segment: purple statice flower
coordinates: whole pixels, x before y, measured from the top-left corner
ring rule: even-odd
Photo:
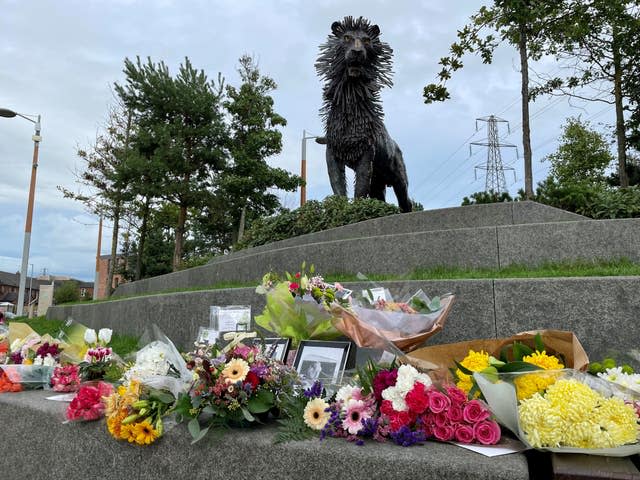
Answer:
[[[217,357],[210,360],[210,364],[213,368],[218,366],[226,363],[226,354],[222,354]]]
[[[359,435],[363,437],[373,437],[378,431],[379,427],[380,417],[370,417],[362,421],[364,427],[360,430]]]
[[[12,353],[11,353],[10,357],[11,361],[11,363],[16,364],[22,364],[23,358],[21,354],[21,352],[17,351]]]
[[[425,440],[425,433],[421,430],[413,431],[407,426],[403,426],[395,432],[391,432],[390,436],[396,444],[406,447],[419,443]]]
[[[308,398],[312,398],[321,397],[323,389],[323,385],[320,381],[316,380],[310,388],[304,390],[304,395]]]
[[[327,422],[321,431],[320,440],[322,440],[328,436],[331,437],[342,437],[346,436],[345,431],[342,427],[342,421],[340,413],[340,408],[336,403],[332,403],[325,411],[329,412],[330,416]]]
[[[250,371],[256,374],[259,378],[263,378],[267,376],[269,373],[269,367],[263,364],[259,363],[255,363],[250,366]]]

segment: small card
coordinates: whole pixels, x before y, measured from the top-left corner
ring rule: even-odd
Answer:
[[[47,397],[45,398],[48,400],[66,402],[70,402],[75,398],[76,394],[76,392],[71,392],[73,393],[68,393],[55,395]]]
[[[226,307],[212,306],[210,308],[210,327],[219,332],[249,331],[251,324],[251,306],[230,306]]]
[[[219,336],[219,332],[213,328],[205,327],[200,326],[197,339],[197,343],[202,344],[210,345],[214,343],[218,340]]]
[[[379,300],[387,301],[385,288],[381,287],[377,287],[369,289],[366,290],[362,290],[362,296],[366,299],[372,304]]]

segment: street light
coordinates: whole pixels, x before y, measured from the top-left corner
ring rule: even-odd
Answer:
[[[315,138],[316,143],[321,144],[326,144],[326,138],[324,137],[312,135],[307,136],[306,130],[303,130],[302,144],[301,163],[301,177],[303,181],[301,188],[300,199],[300,206],[303,206],[306,202],[306,140]]]
[[[11,118],[18,116],[23,118],[33,123],[35,127],[35,132],[32,138],[34,145],[31,176],[24,238],[18,300],[17,311],[18,316],[23,315],[24,302],[26,283],[26,279],[28,272],[28,265],[33,209],[37,168],[38,164],[39,143],[42,138],[40,134],[41,132],[40,115],[29,115],[21,114],[5,108],[0,108],[0,117]],[[37,120],[32,119],[37,117]]]

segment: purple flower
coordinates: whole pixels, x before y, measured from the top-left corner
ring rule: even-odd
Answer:
[[[11,363],[16,364],[22,364],[23,358],[20,352],[18,351],[11,353],[10,357],[11,359]]]
[[[308,398],[310,398],[321,397],[323,389],[323,386],[321,382],[316,380],[310,388],[304,390],[304,395]]]
[[[425,440],[425,436],[424,432],[420,430],[416,431],[412,431],[408,426],[404,426],[394,432],[391,432],[390,436],[396,444],[406,447],[419,443]]]
[[[322,440],[327,437],[345,436],[344,434],[344,430],[342,427],[342,422],[340,414],[340,409],[336,403],[332,403],[325,411],[330,412],[330,417],[329,419],[321,431],[320,440]]]
[[[363,425],[362,429],[360,430],[359,435],[366,437],[373,437],[378,432],[380,417],[370,417],[362,421]]]
[[[254,373],[259,377],[262,378],[266,377],[269,373],[269,367],[263,364],[254,363],[250,368],[250,371]]]
[[[397,368],[392,370],[380,370],[374,378],[373,383],[373,389],[376,400],[379,404],[382,400],[382,391],[391,386],[393,386],[396,384],[397,376]]]

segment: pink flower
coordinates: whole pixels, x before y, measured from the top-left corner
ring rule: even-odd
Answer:
[[[453,427],[449,425],[438,426],[436,425],[433,430],[435,438],[441,441],[449,441],[453,439],[455,434],[455,431]]]
[[[428,393],[429,401],[429,407],[433,413],[440,413],[444,411],[449,408],[451,404],[451,400],[447,396],[435,389],[431,389]]]
[[[448,385],[446,388],[447,394],[453,404],[462,405],[467,399],[465,392],[456,386]]]
[[[295,282],[290,282],[289,286],[289,290],[292,292],[294,292],[300,288],[299,284]]]
[[[441,412],[437,414],[434,414],[434,421],[435,425],[440,426],[448,425],[450,422],[445,412]]]
[[[84,361],[91,363],[106,361],[111,358],[112,350],[110,347],[106,347],[98,346],[99,347],[89,348],[87,351],[84,358]]]
[[[55,367],[51,380],[53,390],[59,392],[72,392],[77,390],[80,384],[79,371],[79,367],[76,365],[69,365],[65,366],[59,366]]]
[[[425,412],[429,406],[429,397],[426,393],[425,387],[421,382],[416,382],[411,390],[407,393],[405,397],[405,401],[408,407],[411,412],[417,414],[421,414]]]
[[[343,422],[343,426],[350,434],[355,435],[363,428],[363,420],[371,418],[372,413],[363,400],[350,399],[345,406],[346,413]]]
[[[455,428],[455,438],[458,442],[465,443],[472,443],[474,439],[474,429],[471,425],[459,424]]]
[[[387,388],[395,385],[397,380],[397,376],[398,372],[396,368],[392,370],[381,370],[374,378],[372,384],[375,398],[377,402],[382,402],[382,392]]]
[[[499,426],[496,422],[488,420],[484,420],[474,425],[474,434],[477,440],[481,443],[487,445],[497,444],[501,437],[501,431]]]
[[[471,423],[476,423],[487,419],[491,414],[487,407],[480,401],[475,399],[470,401],[464,406],[463,413],[463,418],[466,422]]]
[[[453,403],[450,408],[446,412],[446,416],[448,420],[452,423],[456,423],[460,422],[463,418],[463,410],[460,404]]]
[[[104,405],[101,398],[108,396],[113,392],[113,387],[109,384],[100,381],[97,386],[87,386],[81,387],[77,394],[71,402],[67,409],[66,415],[68,420],[96,420],[102,417],[104,410]]]

